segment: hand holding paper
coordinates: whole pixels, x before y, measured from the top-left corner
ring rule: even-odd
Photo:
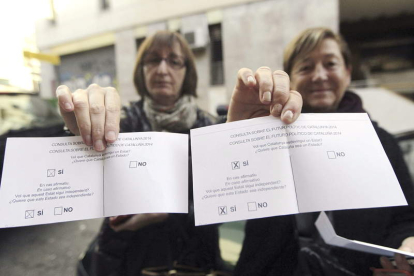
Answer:
[[[72,93],[67,86],[63,85],[59,86],[56,92],[60,111],[66,125],[73,134],[81,135],[85,144],[89,146],[93,146],[96,151],[103,151],[106,147],[107,143],[114,143],[118,137],[120,121],[120,98],[118,93],[114,87],[101,87],[95,84],[91,84],[87,89],[78,89]]]
[[[402,242],[402,243],[399,249],[400,250],[410,252],[414,252],[414,237],[412,236],[407,238]]]
[[[230,122],[264,116],[272,115],[276,117],[281,117],[285,123],[292,123],[297,119],[300,113],[302,105],[302,98],[298,92],[290,90],[290,85],[289,76],[284,72],[279,70],[272,72],[270,68],[266,67],[260,67],[254,74],[250,69],[244,68],[239,70],[236,85],[234,89],[229,107],[228,118],[228,122]]]
[[[86,146],[79,137],[43,138],[8,138],[5,159],[5,163],[0,190],[0,227],[9,227],[20,226],[130,214],[167,212],[176,213],[186,213],[188,209],[188,135],[167,133],[143,132],[120,134],[117,141],[109,146],[104,153],[95,152],[92,147]]]
[[[302,114],[295,123],[288,125],[273,117],[264,117],[191,130],[195,215],[196,225],[316,211],[348,209],[403,205],[407,204],[397,179],[367,114]]]
[[[353,250],[385,256],[392,256],[396,253],[408,256],[414,257],[414,253],[410,252],[403,251],[387,247],[372,244],[359,241],[354,241],[341,237],[337,235],[325,212],[321,212],[315,224],[321,236],[326,243],[335,246],[337,246]]]

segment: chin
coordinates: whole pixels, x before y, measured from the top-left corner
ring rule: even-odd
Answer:
[[[177,95],[176,95],[172,93],[158,93],[156,94],[151,96],[151,98],[159,104],[164,105],[169,105],[167,106],[174,104],[177,100],[178,99]]]
[[[304,112],[321,113],[323,113],[334,112],[336,108],[334,104],[335,103],[313,103],[309,104],[304,104],[303,109]]]

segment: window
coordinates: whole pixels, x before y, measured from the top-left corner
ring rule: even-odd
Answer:
[[[224,74],[223,63],[222,40],[222,35],[221,24],[215,24],[209,26],[209,31],[211,46],[210,65],[211,63],[210,70],[210,85],[220,85],[224,84]]]
[[[100,0],[100,6],[101,10],[107,10],[111,7],[110,6],[109,0]]]

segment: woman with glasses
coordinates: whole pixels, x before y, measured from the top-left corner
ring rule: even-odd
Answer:
[[[192,212],[188,214],[138,214],[127,216],[113,217],[105,220],[98,236],[96,250],[92,255],[94,275],[141,275],[141,271],[154,267],[168,270],[173,268],[173,262],[207,271],[217,269],[221,260],[218,242],[218,231],[217,226],[195,227]],[[124,116],[120,121],[120,132],[160,131],[183,133],[188,133],[191,128],[202,127],[216,123],[216,118],[204,111],[198,108],[195,101],[197,81],[197,74],[193,55],[187,43],[179,34],[167,31],[161,31],[147,38],[139,48],[133,79],[141,100],[123,108]]]
[[[216,118],[197,107],[195,100],[196,95],[197,77],[193,53],[180,34],[167,31],[160,31],[146,39],[139,48],[133,79],[141,100],[123,108],[124,117],[120,120],[120,98],[115,88],[103,88],[93,84],[85,90],[77,90],[72,94],[66,86],[58,86],[57,93],[61,113],[70,131],[77,135],[81,135],[85,144],[92,146],[98,151],[104,151],[106,144],[115,142],[119,132],[162,131],[181,133],[189,133],[190,129],[216,124]],[[85,261],[90,258],[88,275],[159,275],[153,271],[163,266],[169,269],[173,268],[173,263],[198,268],[205,272],[221,270],[222,274],[216,275],[227,275],[220,254],[218,239],[219,235],[217,225],[195,227],[192,200],[192,185],[190,174],[189,214],[142,214],[114,217],[104,220],[99,235],[93,244]],[[228,121],[233,121],[272,114],[281,117],[285,123],[291,123],[299,116],[302,102],[299,93],[292,91],[284,91],[285,86],[275,86],[275,82],[288,83],[288,75],[280,71],[272,72],[267,66],[258,69],[255,73],[248,69],[241,69],[238,74],[237,82],[230,105]],[[201,273],[184,275],[206,275]]]

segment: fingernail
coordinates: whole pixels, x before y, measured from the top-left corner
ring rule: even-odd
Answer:
[[[97,140],[96,142],[95,140],[94,147],[97,151],[101,151],[105,149],[103,144],[102,140]]]
[[[254,83],[254,78],[251,76],[250,75],[247,79],[248,82],[250,82]]]
[[[66,110],[71,110],[72,109],[72,105],[69,103],[65,103],[65,105],[64,105]]]
[[[92,144],[92,140],[90,135],[86,135],[85,138],[85,144],[89,146],[93,145]]]
[[[271,100],[271,92],[267,91],[263,93],[263,101],[268,102],[272,101]]]
[[[65,93],[65,89],[63,87],[59,86],[56,91],[56,94],[59,96]]]
[[[107,132],[106,136],[106,140],[114,141],[116,138],[115,132],[114,131],[111,131]]]
[[[293,119],[293,112],[289,110],[287,110],[282,116],[282,120],[287,119],[290,121]]]

